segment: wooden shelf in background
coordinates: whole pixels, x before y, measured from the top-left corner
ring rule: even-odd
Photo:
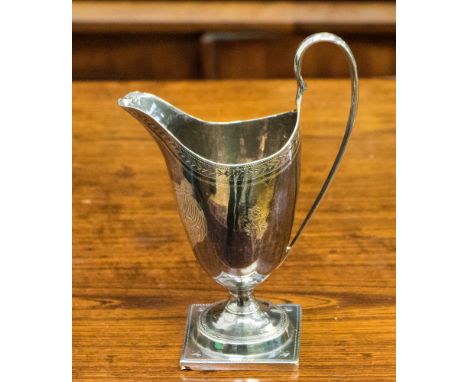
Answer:
[[[200,2],[161,2],[81,1],[73,3],[73,79],[79,80],[178,79],[225,78],[292,78],[292,58],[299,42],[309,34],[321,31],[327,31],[338,34],[346,40],[355,54],[361,77],[395,76],[395,2],[370,1],[366,2]],[[322,77],[346,77],[348,69],[338,50],[325,44],[313,49],[319,59],[305,60],[304,75]]]

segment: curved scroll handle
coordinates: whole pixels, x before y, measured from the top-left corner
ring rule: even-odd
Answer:
[[[351,103],[346,128],[339,150],[327,177],[314,202],[297,232],[287,248],[287,252],[290,251],[318,206],[329,186],[344,154],[354,123],[357,110],[358,98],[358,78],[356,62],[352,53],[348,45],[339,37],[330,33],[317,33],[306,38],[299,46],[294,59],[294,69],[298,84],[296,100],[298,116],[300,116],[300,108],[303,94],[307,87],[301,73],[301,65],[303,55],[307,48],[319,42],[329,42],[337,45],[342,48],[346,55],[349,65],[351,77]]]

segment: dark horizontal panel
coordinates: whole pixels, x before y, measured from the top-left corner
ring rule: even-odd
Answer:
[[[215,33],[209,32],[200,36],[192,34],[121,34],[113,33],[105,34],[97,33],[75,34],[73,38],[73,79],[78,80],[88,80],[159,79],[163,80],[213,78],[293,78],[293,57],[299,43],[307,34],[270,32],[256,33],[248,32]],[[358,64],[359,72],[362,77],[395,76],[395,36],[379,35],[345,34],[341,36],[347,41],[354,53]],[[341,52],[330,44],[321,44],[312,48],[304,58],[303,71],[306,76],[321,77],[348,77],[348,68]]]
[[[198,40],[196,36],[189,35],[114,34],[81,34],[73,36],[73,80],[115,80],[138,79],[177,79],[198,78]]]
[[[243,34],[237,39],[238,32],[230,33],[207,33],[201,38],[203,56],[201,61],[203,75],[207,78],[231,79],[244,78],[293,78],[293,58],[299,44],[307,35],[297,34],[273,34],[253,35]],[[395,40],[393,36],[349,35],[341,35],[351,48],[356,59],[360,75],[364,77],[387,76],[394,76],[396,69],[396,57]],[[347,77],[350,72],[345,58],[339,48],[330,44],[319,44],[310,48],[303,61],[302,71],[305,76],[316,77]]]

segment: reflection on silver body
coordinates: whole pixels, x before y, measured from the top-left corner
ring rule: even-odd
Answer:
[[[133,92],[119,100],[119,104],[144,125],[159,145],[165,158],[174,189],[181,219],[194,252],[201,265],[214,280],[228,289],[231,295],[230,300],[198,309],[192,308],[188,322],[187,335],[181,361],[181,368],[214,369],[257,368],[264,364],[298,365],[298,352],[284,349],[299,349],[300,307],[290,305],[283,307],[257,301],[252,294],[254,287],[264,281],[284,260],[323,196],[343,155],[354,121],[357,105],[357,73],[355,61],[349,48],[339,37],[328,33],[320,33],[309,37],[301,43],[295,57],[294,67],[298,82],[296,110],[253,120],[227,123],[213,123],[194,118],[155,96],[147,93]],[[295,206],[300,180],[300,156],[301,144],[299,126],[301,99],[306,86],[300,72],[302,55],[308,47],[320,41],[335,43],[343,49],[350,63],[352,82],[352,99],[348,122],[340,149],[332,168],[317,198],[295,237],[289,242],[293,223]]]

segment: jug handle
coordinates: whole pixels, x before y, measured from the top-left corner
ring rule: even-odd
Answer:
[[[296,99],[298,118],[300,117],[300,111],[302,96],[307,87],[301,73],[302,58],[305,51],[311,46],[320,42],[328,42],[339,46],[344,52],[348,61],[351,79],[351,101],[348,118],[344,135],[336,157],[330,170],[316,198],[297,232],[286,249],[286,254],[290,251],[314,213],[328,188],[344,154],[354,123],[357,110],[358,98],[358,76],[356,63],[353,55],[348,45],[339,37],[330,33],[318,33],[310,36],[301,42],[295,55],[294,62],[294,70],[297,80],[298,86]]]

